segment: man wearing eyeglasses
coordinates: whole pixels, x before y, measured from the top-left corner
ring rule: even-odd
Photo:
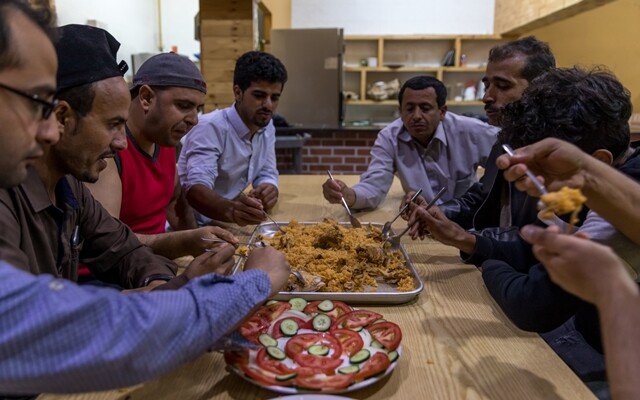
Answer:
[[[133,385],[170,371],[185,362],[195,358],[214,346],[257,305],[280,290],[290,274],[284,255],[271,248],[254,249],[245,266],[245,272],[229,277],[210,275],[193,280],[179,290],[123,294],[106,288],[82,288],[69,281],[44,274],[36,276],[17,269],[7,259],[0,258],[0,397],[46,391],[67,393],[103,390]],[[56,54],[48,34],[49,12],[33,13],[26,0],[1,0],[0,6],[0,187],[8,188],[28,177],[31,163],[39,163],[38,156],[51,154],[48,148],[60,139],[57,122],[50,112],[55,102],[53,96],[56,86]],[[16,239],[32,240],[21,232]],[[7,238],[3,236],[0,247],[4,246]],[[16,195],[8,201],[18,201]]]
[[[44,273],[77,281],[79,262],[87,265],[94,276],[100,281],[127,289],[141,288],[150,289],[160,286],[164,289],[179,287],[192,278],[211,272],[226,273],[234,263],[234,247],[226,244],[195,259],[182,276],[176,277],[177,266],[170,260],[154,254],[148,247],[142,245],[133,232],[109,214],[91,195],[81,182],[95,182],[111,157],[127,146],[124,128],[128,116],[130,93],[122,76],[127,63],[117,63],[116,54],[120,44],[107,32],[99,28],[80,25],[68,25],[58,29],[59,37],[56,47],[59,59],[57,101],[53,112],[61,133],[59,143],[44,148],[44,156],[27,170],[27,178],[20,186],[0,192],[0,256],[17,267],[35,274]],[[50,113],[50,105],[31,99],[40,109],[44,108]]]

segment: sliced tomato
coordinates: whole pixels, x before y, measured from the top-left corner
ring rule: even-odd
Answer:
[[[280,326],[285,319],[290,319],[294,321],[298,324],[299,329],[309,329],[309,324],[308,322],[296,317],[289,317],[285,318],[281,318],[273,324],[273,328],[269,330],[271,335],[275,340],[286,335],[281,331]]]
[[[342,347],[338,339],[331,335],[326,333],[309,333],[307,334],[300,334],[290,339],[285,346],[285,354],[294,360],[298,365],[316,370],[320,373],[331,375],[335,374],[335,370],[341,363]],[[330,350],[328,354],[324,356],[309,354],[307,350],[313,345],[320,345],[327,346]]]
[[[270,321],[274,321],[285,311],[291,308],[291,304],[287,302],[278,301],[280,302],[273,303],[269,305],[263,305],[256,311],[254,315],[258,315],[266,318]]]
[[[336,320],[332,326],[331,331],[338,329],[349,329],[356,330],[357,328],[364,327],[368,325],[378,319],[382,318],[382,315],[372,311],[362,310],[354,310],[342,316]]]
[[[240,364],[239,367],[248,377],[259,383],[264,385],[275,386],[289,386],[291,383],[291,381],[286,381],[282,382],[275,379],[277,374],[272,373],[244,364]]]
[[[325,391],[343,389],[349,386],[354,380],[353,374],[347,374],[345,375],[339,374],[334,376],[320,377],[298,376],[295,380],[296,385],[302,388]]]
[[[388,357],[386,353],[382,352],[377,352],[368,360],[360,367],[360,371],[354,375],[354,380],[357,381],[363,380],[378,374],[386,370],[390,366],[390,362]]]
[[[402,334],[400,328],[395,323],[386,321],[387,322],[382,322],[371,325],[367,329],[371,335],[379,342],[384,345],[384,347],[390,351],[396,350],[399,345],[402,338]]]
[[[252,316],[240,326],[239,331],[244,337],[251,341],[255,343],[259,343],[258,339],[257,339],[260,334],[266,332],[270,325],[270,321],[266,317],[256,314]]]
[[[348,355],[349,357],[353,355],[362,349],[364,345],[362,338],[359,333],[352,330],[346,329],[336,329],[330,333],[339,340],[342,345],[343,353]]]
[[[259,349],[256,356],[256,364],[262,369],[278,375],[290,374],[294,372],[294,370],[288,367],[281,361],[277,360],[267,354],[266,348],[262,347],[264,348]]]
[[[332,358],[328,356],[321,356],[309,354],[298,354],[294,359],[300,366],[308,368],[318,373],[323,373],[327,375],[335,375],[336,369],[343,363],[342,359],[338,358]]]
[[[307,304],[303,311],[306,314],[312,316],[321,313],[328,315],[332,320],[335,320],[343,315],[352,311],[351,307],[345,303],[338,301],[332,301],[334,305],[334,309],[328,312],[325,312],[318,309],[318,305],[323,301],[317,300],[318,301],[313,301]]]

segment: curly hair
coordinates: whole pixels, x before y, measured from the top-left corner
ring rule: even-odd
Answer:
[[[251,51],[240,56],[236,62],[234,73],[233,84],[238,86],[243,92],[250,86],[252,82],[265,81],[271,83],[280,83],[284,86],[288,78],[286,69],[279,59],[268,53],[256,51]]]
[[[555,67],[556,63],[555,58],[547,43],[540,41],[533,36],[528,36],[523,38],[493,47],[490,51],[488,61],[490,63],[500,62],[518,55],[522,55],[526,56],[527,60],[522,72],[522,77],[529,82],[541,75],[551,68]]]
[[[431,76],[417,76],[411,78],[404,83],[401,88],[398,97],[399,104],[402,106],[402,99],[406,88],[414,90],[422,90],[431,87],[433,88],[436,94],[436,99],[438,107],[444,106],[447,98],[447,90],[441,81]]]
[[[12,34],[17,32],[12,33],[9,27],[10,10],[16,11],[21,13],[40,28],[54,42],[56,35],[53,26],[55,19],[50,9],[44,5],[33,9],[27,0],[3,0],[0,4],[0,71],[9,68],[19,67],[22,61],[18,57],[11,48]]]
[[[615,160],[625,153],[630,143],[630,131],[628,121],[632,112],[630,93],[608,70],[599,67],[589,71],[578,67],[571,68],[555,68],[533,80],[524,92],[521,99],[506,106],[503,110],[502,130],[498,136],[498,141],[516,148],[531,144],[548,137],[553,137],[573,143],[584,151],[590,154],[599,149],[605,149],[611,152]]]

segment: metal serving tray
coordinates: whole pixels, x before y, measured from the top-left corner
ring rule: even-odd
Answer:
[[[423,283],[419,276],[404,247],[402,244],[399,250],[403,256],[407,267],[410,271],[414,281],[416,289],[408,292],[401,292],[396,290],[393,285],[388,284],[381,279],[378,280],[378,286],[375,291],[369,292],[281,292],[273,298],[279,300],[287,300],[294,297],[299,297],[309,300],[320,300],[327,299],[344,301],[353,304],[399,304],[407,302],[418,296],[424,287]],[[274,223],[268,222],[257,226],[249,239],[249,243],[253,243],[257,241],[259,236],[267,238],[272,238],[278,229]],[[238,260],[234,269],[234,273],[241,271],[243,260]],[[363,227],[369,225],[382,229],[383,224],[373,223],[363,223]],[[319,222],[300,222],[304,225],[315,225]],[[276,221],[279,226],[287,226],[289,223]],[[341,225],[350,227],[350,223],[338,223]]]

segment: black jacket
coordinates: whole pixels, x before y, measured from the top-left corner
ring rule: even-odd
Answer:
[[[473,254],[461,253],[462,259],[467,262],[479,265],[497,251],[506,253],[502,256],[498,256],[494,258],[514,257],[524,254],[531,254],[530,245],[520,239],[519,230],[523,225],[532,224],[544,225],[537,218],[537,207],[538,199],[527,195],[503,178],[503,172],[496,165],[496,158],[504,152],[500,145],[496,144],[492,149],[487,160],[485,173],[479,182],[473,185],[463,196],[443,203],[440,208],[448,218],[477,236],[477,241]],[[501,196],[505,186],[509,194],[512,227],[500,227]],[[534,261],[531,255],[527,261],[519,262],[513,265],[531,265]],[[505,242],[510,244],[505,247]]]
[[[575,314],[576,328],[585,338],[588,343],[597,350],[602,352],[602,348],[597,311],[594,306],[570,294],[552,282],[544,266],[538,263],[528,268],[516,264],[529,256],[518,255],[497,260],[492,259],[482,263],[482,275],[487,289],[508,317],[520,328],[528,331],[547,332],[559,326]],[[640,182],[640,149],[635,151],[623,165],[618,168],[621,172]],[[497,251],[493,255],[504,254],[506,251]],[[504,245],[508,248],[512,246],[508,244]]]

